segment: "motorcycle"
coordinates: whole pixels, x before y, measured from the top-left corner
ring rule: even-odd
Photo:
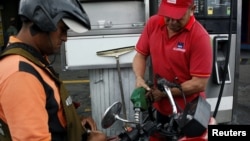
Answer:
[[[157,88],[167,95],[171,104],[172,108],[172,115],[170,115],[170,121],[163,125],[160,123],[158,123],[154,117],[154,113],[155,111],[152,105],[153,102],[145,96],[147,91],[143,88],[136,88],[131,95],[130,99],[133,104],[134,108],[134,120],[130,121],[126,119],[121,118],[119,115],[122,109],[122,105],[119,101],[114,103],[106,109],[102,118],[101,124],[102,128],[106,129],[113,125],[116,120],[120,120],[127,125],[123,127],[124,130],[118,135],[109,138],[108,140],[113,141],[117,140],[122,141],[146,141],[150,139],[152,141],[154,137],[158,138],[162,141],[207,141],[207,129],[209,124],[216,124],[216,120],[210,116],[211,107],[209,103],[202,97],[198,97],[192,101],[186,104],[186,106],[183,112],[178,112],[176,104],[171,93],[170,89],[174,87],[181,89],[181,88],[178,84],[172,83],[163,78],[158,76],[157,81]]]

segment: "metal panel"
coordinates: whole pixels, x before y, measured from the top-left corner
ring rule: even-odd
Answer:
[[[109,68],[105,69],[97,69],[89,70],[90,86],[91,98],[92,116],[97,123],[97,127],[108,135],[114,135],[119,134],[122,130],[122,123],[118,121],[108,129],[102,129],[101,124],[101,122],[102,116],[107,108],[115,102],[118,101],[122,102],[121,99],[121,94],[119,88],[118,78],[118,74],[117,69],[113,68]],[[134,114],[132,102],[131,104],[130,100],[130,96],[133,91],[135,87],[135,77],[131,67],[127,68],[121,68],[121,73],[122,81],[124,89],[124,95],[126,106],[126,114],[128,115],[128,119],[133,121],[133,114]],[[122,113],[124,112],[121,112],[121,117],[125,118],[123,114]]]
[[[227,113],[232,113],[233,108],[233,104],[234,100],[233,95],[234,97],[234,92],[235,86],[234,88],[235,82],[235,63],[236,39],[236,34],[233,34],[231,38],[231,45],[230,52],[229,65],[231,76],[231,83],[226,83],[223,90],[222,99],[221,99],[219,107],[217,116],[216,117],[217,122],[219,123],[223,122],[223,123],[232,121],[232,114],[230,116],[226,116],[221,113],[223,113],[227,111]],[[214,109],[217,102],[219,93],[222,86],[216,83],[212,80],[214,76],[214,74],[213,74],[208,83],[208,85],[206,91],[207,98],[208,102],[212,105],[211,109],[213,114],[214,110]],[[212,34],[214,35],[210,35],[212,41],[216,36],[229,36],[226,34]]]
[[[68,70],[88,69],[107,68],[112,68],[116,67],[116,61],[114,57],[108,57],[98,56],[96,53],[99,51],[107,50],[125,47],[128,46],[135,46],[136,43],[140,35],[141,34],[128,34],[126,35],[114,36],[108,35],[110,36],[91,36],[83,37],[85,36],[79,37],[69,37],[67,42],[65,44],[65,65],[64,63],[65,68],[63,69]],[[120,61],[121,67],[126,67],[131,66],[132,60],[135,53],[135,51],[133,51],[126,54],[125,54],[120,57]]]
[[[238,91],[239,79],[239,75],[240,59],[240,53],[241,37],[241,28],[242,14],[242,10],[237,10],[237,28],[236,39],[235,56],[235,75],[234,73],[235,79],[234,90],[233,94],[234,92],[233,98],[234,96],[233,107],[233,115],[235,115],[237,116],[236,112],[237,108],[238,98]],[[237,9],[242,9],[242,2],[243,1],[239,0],[237,2]],[[236,120],[234,116],[232,121],[234,122]]]
[[[111,28],[124,28],[133,27],[133,24],[138,23],[142,23],[144,24],[146,20],[146,15],[145,11],[146,9],[145,5],[143,1],[111,1],[109,2],[102,1],[98,2],[92,2],[82,3],[83,6],[90,19],[92,29],[99,29],[98,22],[98,20],[112,21],[112,25]],[[105,29],[109,30],[109,27]]]

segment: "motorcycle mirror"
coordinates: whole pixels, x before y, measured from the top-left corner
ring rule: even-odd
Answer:
[[[108,107],[104,113],[101,123],[102,127],[103,128],[105,129],[110,127],[116,120],[117,115],[119,115],[121,111],[122,107],[121,101],[120,103],[119,101],[112,104],[112,105]]]

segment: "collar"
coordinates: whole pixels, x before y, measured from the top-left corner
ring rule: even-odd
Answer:
[[[12,43],[23,43],[23,41],[19,39],[15,36],[11,36],[9,37],[9,41],[8,45]],[[49,60],[47,55],[43,55],[44,59],[45,57],[48,62]]]
[[[186,28],[189,32],[195,22],[196,20],[194,16],[191,16],[188,22],[185,27],[185,30]]]
[[[22,42],[22,41],[14,36],[10,36],[9,41],[9,43]]]

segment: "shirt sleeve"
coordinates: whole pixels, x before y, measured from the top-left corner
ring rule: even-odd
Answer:
[[[146,56],[148,56],[150,53],[150,36],[152,36],[152,32],[158,28],[163,24],[164,24],[164,19],[161,17],[157,15],[153,15],[155,16],[150,17],[146,24],[136,45],[136,51]]]
[[[45,107],[46,103],[46,97],[43,86],[37,78],[31,74],[24,72],[16,72],[7,79],[4,86],[4,90],[1,98],[2,108],[11,133],[12,139],[14,141],[29,141],[33,140],[46,141],[51,141],[51,136],[49,131],[48,122],[48,116],[47,111]]]
[[[212,70],[212,63],[213,59],[212,52],[212,48],[210,38],[208,34],[203,34],[196,39],[194,37],[193,42],[193,46],[191,51],[190,66],[190,71],[192,76],[203,77],[210,77]]]

